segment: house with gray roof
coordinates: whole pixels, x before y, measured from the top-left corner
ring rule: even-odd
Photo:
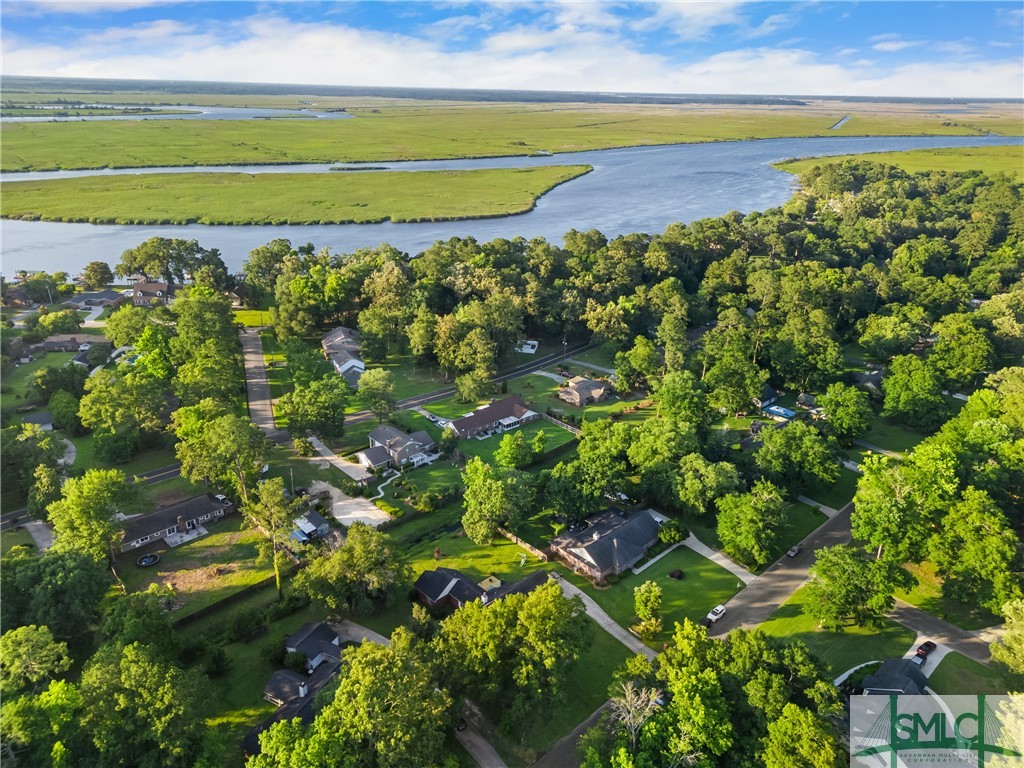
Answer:
[[[131,300],[134,306],[149,306],[153,304],[161,304],[168,305],[183,286],[171,283],[161,282],[136,282],[131,287]]]
[[[358,331],[344,327],[337,327],[323,335],[321,339],[321,345],[325,356],[338,374],[344,378],[352,389],[357,388],[360,377],[365,371],[365,363],[360,359],[361,349],[361,335]]]
[[[33,414],[28,414],[22,417],[22,424],[36,424],[44,431],[52,431],[54,427],[52,413],[49,411],[43,411]]]
[[[864,695],[884,695],[888,694],[907,695],[924,695],[928,681],[920,668],[908,659],[892,659],[882,663],[881,667],[863,681]]]
[[[90,309],[98,306],[107,307],[117,306],[127,301],[127,297],[121,292],[108,289],[75,294],[63,302],[62,306],[78,310]]]
[[[410,463],[415,467],[427,461],[436,447],[434,439],[425,431],[421,430],[408,434],[391,425],[381,424],[369,434],[369,449],[356,454],[358,461],[365,466],[372,468],[389,465],[398,468]],[[387,454],[388,459],[387,463],[382,463],[383,455],[382,451]]]
[[[658,539],[660,524],[650,509],[629,515],[614,507],[587,518],[587,527],[580,531],[563,533],[551,541],[551,545],[556,554],[578,573],[582,573],[595,580],[603,579],[610,575],[617,575],[631,567],[644,557],[647,551]]]
[[[325,662],[340,662],[340,637],[330,626],[322,622],[307,622],[294,634],[285,640],[285,648],[288,653],[302,653],[307,658],[307,672],[311,673]]]
[[[536,571],[517,581],[503,583],[493,575],[479,584],[458,570],[440,567],[433,570],[424,571],[413,585],[419,601],[429,608],[439,606],[455,609],[475,600],[480,600],[486,605],[513,594],[528,594],[549,579],[548,571],[542,570]]]
[[[567,381],[567,386],[557,391],[557,396],[562,400],[574,406],[581,407],[588,404],[601,402],[607,398],[611,386],[606,382],[599,381],[582,377],[575,377]]]
[[[521,396],[516,395],[495,401],[451,422],[450,426],[456,433],[459,438],[463,439],[491,432],[500,432],[514,428],[540,418],[537,413],[529,409]]]
[[[208,493],[184,500],[153,512],[127,520],[124,524],[124,534],[120,548],[122,553],[162,540],[172,546],[205,533],[204,524],[222,517],[235,509],[228,499],[219,499]]]

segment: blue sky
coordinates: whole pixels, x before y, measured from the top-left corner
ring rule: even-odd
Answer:
[[[654,3],[580,2],[149,2],[145,0],[58,2],[2,0],[2,49],[5,74],[357,85],[648,92],[1021,98],[1024,94],[1024,5],[1020,2],[676,2]]]

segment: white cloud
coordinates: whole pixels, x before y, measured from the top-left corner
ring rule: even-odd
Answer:
[[[924,44],[922,41],[911,41],[892,39],[875,43],[872,47],[874,50],[882,52],[896,52],[911,48],[920,46]]]
[[[716,27],[742,25],[745,20],[739,12],[744,3],[740,1],[730,0],[723,0],[719,2],[666,2],[658,4],[654,13],[644,18],[634,21],[630,26],[640,31],[661,28],[668,28],[678,37],[683,40],[704,40]]]
[[[849,56],[853,54],[858,52],[859,49],[847,47],[849,48],[844,48],[837,52],[837,55],[842,57]]]
[[[113,29],[76,39],[70,37],[60,46],[30,42],[5,33],[2,52],[5,72],[12,74],[94,77],[387,86],[691,93],[721,93],[957,97],[1020,97],[1024,84],[1019,56],[992,63],[952,56],[948,61],[882,66],[864,58],[856,62],[797,48],[751,47],[719,53],[699,60],[681,63],[661,54],[640,51],[615,31],[595,25],[583,29],[570,23],[548,26],[526,25],[481,35],[473,50],[447,51],[443,39],[359,29],[337,22],[301,23],[276,15],[257,15],[232,24],[187,29],[169,22]],[[132,44],[111,44],[118,36]]]
[[[132,10],[149,7],[175,4],[183,0],[4,0],[4,13],[15,15],[27,15],[34,16],[55,13],[83,14],[93,14]]]

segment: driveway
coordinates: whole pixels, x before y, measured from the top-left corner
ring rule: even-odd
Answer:
[[[809,568],[815,560],[814,549],[833,546],[850,541],[850,515],[853,504],[847,504],[837,515],[829,519],[803,541],[803,551],[793,558],[784,556],[726,603],[729,612],[709,630],[715,635],[723,635],[738,627],[750,629],[764,621],[807,580]]]
[[[658,653],[623,628],[608,615],[597,603],[584,592],[555,573],[553,573],[560,584],[564,595],[568,597],[579,596],[582,600],[587,614],[603,629],[619,641],[634,653],[642,654],[652,661]]]
[[[983,664],[988,664],[990,660],[989,645],[975,633],[961,629],[939,618],[918,609],[898,599],[894,608],[889,617],[918,634],[918,645],[926,639],[936,642],[941,648],[955,651]],[[936,651],[928,660],[928,667],[937,667]]]
[[[310,492],[316,494],[326,490],[331,496],[332,504],[330,512],[332,516],[347,527],[354,522],[360,522],[375,527],[390,519],[389,515],[367,499],[362,497],[351,497],[325,481],[318,480],[311,483]]]
[[[287,439],[287,433],[275,427],[273,409],[268,379],[266,373],[262,344],[257,329],[248,329],[239,333],[243,350],[246,387],[250,420],[276,442],[280,443]]]

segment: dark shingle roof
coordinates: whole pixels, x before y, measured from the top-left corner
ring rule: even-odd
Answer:
[[[446,568],[437,568],[436,570],[423,572],[413,586],[432,602],[436,602],[446,595],[450,595],[460,603],[465,603],[479,598],[484,594],[484,590],[459,571]]]
[[[127,521],[124,527],[125,534],[124,541],[129,542],[176,525],[180,516],[187,522],[200,518],[203,514],[211,514],[217,510],[231,508],[213,498],[212,494],[205,494],[185,500],[143,516]]]
[[[907,695],[923,695],[927,686],[927,680],[920,668],[907,659],[886,660],[879,669],[873,674],[864,679],[863,686],[865,693],[871,692],[878,693],[901,693]]]
[[[548,572],[543,570],[538,570],[517,581],[506,583],[489,593],[489,599],[494,600],[500,599],[512,594],[527,594],[531,592],[539,586],[547,582],[549,578]]]
[[[286,648],[292,648],[312,659],[324,650],[323,645],[324,641],[334,647],[334,641],[339,639],[338,634],[325,623],[321,622],[307,622],[295,633],[286,640]],[[334,650],[340,652],[335,645]]]
[[[357,455],[362,455],[371,466],[375,467],[385,465],[391,460],[391,456],[387,449],[382,446],[374,446],[374,447],[359,451]]]
[[[301,697],[300,688],[305,683],[308,687],[307,676],[290,670],[278,670],[272,675],[264,689],[264,696],[285,703]]]
[[[525,414],[530,412],[521,396],[516,395],[494,402],[489,405],[479,409],[468,415],[451,422],[451,426],[460,434],[476,428],[489,426],[505,418],[511,417],[522,418]]]
[[[551,543],[564,550],[569,550],[582,559],[590,561],[601,573],[611,570],[620,572],[636,563],[643,555],[658,535],[659,525],[652,515],[645,511],[627,518],[620,511],[612,509],[587,519],[590,525],[579,533],[561,536]]]
[[[27,423],[44,425],[53,423],[52,413],[48,411],[43,411],[38,413],[25,415],[22,419],[22,423]]]

